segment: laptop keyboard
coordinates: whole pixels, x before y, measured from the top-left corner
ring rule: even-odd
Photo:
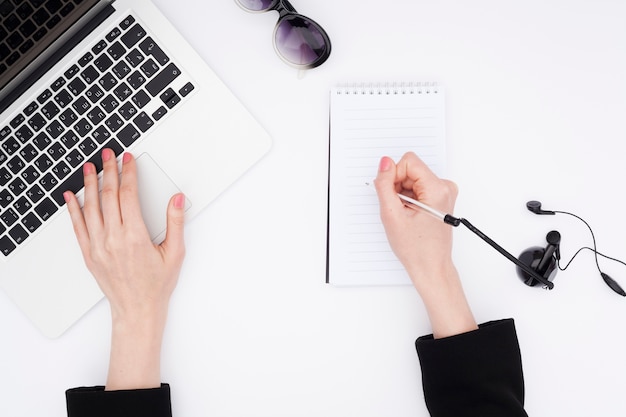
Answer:
[[[40,40],[65,17],[71,13],[83,0],[0,0],[0,75],[4,72]]]
[[[0,125],[0,251],[6,258],[29,238],[65,204],[63,194],[67,190],[76,193],[83,188],[82,164],[92,161],[99,173],[102,169],[100,149],[110,148],[118,155],[149,131],[173,108],[179,104],[195,87],[181,77],[181,71],[142,26],[132,16],[128,16],[73,64],[46,88],[38,93],[22,112],[13,117],[7,125]],[[42,0],[30,0],[30,3],[42,3]]]

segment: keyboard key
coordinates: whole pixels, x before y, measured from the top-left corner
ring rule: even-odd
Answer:
[[[45,126],[46,122],[46,120],[38,113],[37,113],[30,119],[29,119],[28,123],[35,132],[39,131],[41,129]]]
[[[29,143],[20,150],[19,154],[21,155],[25,162],[29,162],[33,159],[38,155],[38,151],[34,148],[32,144]],[[2,159],[0,156],[0,160]]]
[[[114,114],[105,121],[105,125],[114,133],[121,128],[124,124],[123,120],[116,114]]]
[[[187,82],[179,91],[179,93],[182,97],[186,97],[190,92],[194,90],[194,86],[191,82]]]
[[[79,59],[78,63],[81,67],[85,67],[93,58],[93,54],[92,54],[89,52],[88,52]]]
[[[133,143],[140,137],[140,133],[134,128],[132,124],[129,124],[119,131],[116,136],[121,141],[124,146],[129,147]]]
[[[16,197],[26,190],[26,184],[18,177],[13,180],[9,185],[9,190],[11,190]]]
[[[52,162],[49,157],[45,154],[43,154],[37,158],[34,163],[41,173],[44,173],[51,165],[52,167]]]
[[[111,42],[121,35],[121,31],[119,28],[115,28],[105,36],[105,39],[109,42]]]
[[[140,43],[139,47],[146,55],[151,56],[162,66],[169,62],[169,58],[153,40],[151,37],[148,37]]]
[[[120,61],[120,62],[116,64],[113,68],[113,73],[115,74],[118,79],[122,79],[126,77],[130,73],[131,69],[130,68],[126,63],[125,61]]]
[[[15,174],[16,174],[22,170],[25,166],[25,164],[23,160],[18,156],[20,155],[15,155],[14,157],[9,160],[6,164],[6,166],[9,170]]]
[[[93,65],[89,65],[80,74],[84,81],[88,84],[90,84],[94,82],[98,79],[99,75],[99,73]]]
[[[38,11],[33,14],[32,18],[35,23],[39,26],[43,25],[50,17],[50,14],[44,9],[39,9]]]
[[[60,140],[63,144],[68,150],[72,148],[78,143],[79,139],[78,137],[73,130],[70,130],[62,136]]]
[[[128,63],[133,67],[137,67],[140,63],[144,61],[145,58],[143,54],[136,48],[134,48],[127,54],[125,58]]]
[[[7,227],[11,227],[19,218],[18,214],[11,208],[8,208],[0,214],[0,219]]]
[[[78,97],[72,104],[72,106],[76,112],[80,115],[84,114],[91,106],[91,104],[83,97]]]
[[[78,148],[82,151],[85,156],[89,156],[90,155],[98,149],[98,146],[93,141],[91,138],[87,138],[81,142],[78,146]]]
[[[130,101],[122,105],[119,110],[118,113],[127,121],[133,117],[137,114],[137,110]]]
[[[135,71],[129,76],[127,80],[131,87],[136,90],[142,85],[144,84],[146,80],[145,76],[140,73],[139,71]]]
[[[137,23],[130,28],[121,38],[122,41],[127,48],[131,48],[133,46],[143,38],[146,34],[145,30]]]
[[[80,137],[84,137],[93,129],[92,125],[88,122],[86,118],[82,118],[75,124],[74,128],[76,132]]]
[[[59,77],[56,81],[54,81],[50,87],[54,93],[55,92],[58,91],[66,82],[64,78],[63,77]]]
[[[123,20],[120,24],[120,28],[123,30],[125,30],[129,28],[135,21],[134,17],[129,15],[128,17]]]
[[[6,138],[11,133],[11,129],[7,126],[3,127],[5,128],[0,129],[0,141]]]
[[[49,191],[53,189],[57,184],[58,186],[58,181],[51,173],[47,173],[40,179],[38,183],[45,189],[43,190]]]
[[[98,85],[93,85],[90,89],[89,88],[85,94],[85,95],[92,103],[96,103],[98,101],[104,96],[104,92],[100,89]]]
[[[35,208],[35,212],[41,219],[45,221],[49,219],[58,209],[54,203],[50,199],[46,197]]]
[[[132,97],[133,102],[135,103],[137,107],[141,109],[142,108],[147,104],[150,102],[150,97],[142,90],[139,91],[139,92]]]
[[[32,166],[28,166],[21,174],[22,179],[26,181],[29,185],[33,183],[40,177],[40,173]]]
[[[154,125],[154,121],[144,112],[141,112],[138,116],[133,119],[133,121],[138,128],[144,133],[152,126]]]
[[[66,153],[66,149],[64,148],[60,142],[55,142],[46,150],[46,154],[54,160],[57,161]]]
[[[98,126],[94,131],[92,135],[93,139],[100,144],[104,143],[107,140],[111,137],[111,133],[107,130],[105,126]]]
[[[32,115],[32,112],[33,114],[36,109],[37,111],[38,106],[36,102],[34,101],[33,101],[23,110],[24,113],[27,117]]]
[[[119,106],[119,102],[112,94],[108,94],[100,103],[102,107],[107,113],[111,113],[114,110]]]
[[[73,80],[68,84],[68,89],[74,96],[78,96],[80,93],[86,89],[86,85],[85,84],[80,78],[77,78]]]
[[[20,224],[16,224],[9,232],[9,234],[18,245],[22,243],[28,237],[28,233]]]
[[[27,191],[26,196],[34,203],[36,203],[42,199],[45,195],[45,194],[41,188],[36,184]]]
[[[24,125],[15,131],[15,137],[22,143],[26,143],[34,134],[32,130],[31,130],[28,126]]]
[[[64,76],[68,79],[72,79],[75,75],[79,73],[80,70],[78,66],[76,65],[72,65],[66,72],[65,70]]]
[[[180,70],[172,63],[170,63],[154,78],[146,84],[146,89],[152,97],[154,97],[167,87],[170,83],[180,75]]]
[[[101,55],[97,57],[94,61],[94,64],[96,67],[101,73],[106,71],[106,70],[112,66],[113,62],[109,57],[109,56],[105,54],[101,54]]]
[[[93,47],[92,46],[92,51],[96,56],[100,54],[106,47],[107,43],[105,42],[107,41],[101,40]]]
[[[106,115],[98,105],[94,109],[87,113],[87,117],[92,124],[95,125],[99,124],[104,119]]]
[[[14,251],[15,248],[16,250],[16,246],[11,240],[8,236],[3,236],[1,237],[0,238],[0,251],[4,254],[2,255],[7,256]],[[9,3],[8,1],[5,3]]]
[[[37,101],[41,104],[42,104],[48,99],[52,96],[52,92],[49,90],[47,89],[38,96]]]
[[[78,118],[78,116],[69,108],[68,107],[59,117],[59,121],[61,121],[65,127],[68,127],[72,125]]]
[[[5,208],[10,205],[14,200],[14,196],[7,190],[5,189],[0,191],[0,207]]]
[[[152,58],[151,58],[147,61],[140,67],[141,69],[147,77],[147,78],[151,78],[153,76],[158,72],[160,68]]]
[[[42,223],[41,222],[35,215],[34,213],[29,213],[23,218],[21,222],[30,233],[31,233],[35,232]]]
[[[13,176],[8,170],[6,167],[0,167],[0,186],[3,186],[7,184],[13,177]]]
[[[114,87],[118,82],[117,78],[110,72],[108,72],[98,80],[99,85],[106,91],[108,91]]]
[[[47,126],[45,130],[51,138],[55,139],[61,135],[65,130],[65,128],[56,120],[55,120]]]
[[[126,50],[122,44],[118,41],[115,41],[107,50],[107,51],[110,57],[115,61],[119,60],[126,52]]]
[[[62,89],[54,98],[55,102],[62,108],[63,108],[70,104],[72,100],[72,97],[69,92],[65,89]]]
[[[24,196],[23,196],[18,199],[17,199],[13,205],[13,207],[19,214],[24,215],[32,206],[31,202]]]
[[[76,149],[74,149],[66,156],[65,160],[74,168],[82,164],[84,160],[84,156]]]
[[[51,143],[51,139],[43,132],[42,132],[36,136],[33,140],[33,144],[41,151],[42,151]]]
[[[156,121],[160,120],[167,112],[167,110],[164,106],[160,106],[152,115],[153,119]]]
[[[49,120],[53,119],[60,111],[60,110],[54,102],[50,101],[43,106],[41,110],[41,113]]]
[[[61,161],[59,163],[52,168],[51,172],[60,180],[64,179],[71,171],[71,169],[69,168],[65,162]]]
[[[16,139],[12,137],[9,138],[2,143],[2,149],[4,149],[7,154],[7,155],[11,155],[19,150],[20,146]]]
[[[121,83],[121,84],[114,89],[114,93],[116,96],[120,101],[124,101],[129,97],[130,97],[133,92],[129,86],[124,82]]]
[[[15,129],[16,128],[25,120],[25,118],[22,114],[18,114],[10,123],[10,126]]]

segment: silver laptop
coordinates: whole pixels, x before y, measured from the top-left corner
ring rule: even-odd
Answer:
[[[84,265],[61,194],[67,190],[82,194],[82,164],[91,160],[101,169],[100,149],[110,147],[119,155],[127,149],[138,158],[141,206],[151,235],[157,243],[164,238],[166,205],[171,195],[180,190],[186,194],[186,214],[188,219],[195,216],[266,153],[272,144],[269,136],[149,0],[0,0],[0,286],[37,327],[48,337],[58,337],[103,297],[99,289]]]

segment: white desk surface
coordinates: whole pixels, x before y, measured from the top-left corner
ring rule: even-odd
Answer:
[[[186,228],[188,252],[182,277],[172,300],[162,359],[162,379],[172,384],[174,416],[426,416],[414,339],[431,330],[417,295],[411,287],[340,289],[324,284],[325,262],[329,88],[337,83],[420,80],[436,80],[446,87],[448,176],[461,186],[456,214],[464,216],[512,252],[545,243],[545,233],[554,228],[561,232],[563,258],[568,259],[578,247],[592,243],[583,224],[567,217],[535,216],[525,209],[526,200],[540,199],[546,209],[573,211],[588,220],[595,231],[601,252],[626,259],[625,224],[626,196],[623,187],[626,134],[626,3],[616,0],[572,0],[505,2],[497,0],[385,1],[342,0],[294,1],[295,8],[324,25],[333,42],[330,60],[301,79],[274,54],[271,38],[277,14],[246,14],[232,0],[154,0],[273,137],[272,152]],[[523,356],[527,410],[531,416],[617,416],[626,413],[622,395],[626,387],[625,326],[626,300],[612,293],[602,282],[589,253],[585,253],[565,272],[558,273],[553,292],[527,288],[519,282],[510,263],[465,229],[455,231],[455,258],[477,321],[515,317]],[[0,353],[0,416],[65,416],[65,388],[105,383],[109,348],[109,309],[102,301],[60,339],[50,341],[39,334],[6,297],[0,293]],[[604,270],[626,287],[626,266],[601,261]]]

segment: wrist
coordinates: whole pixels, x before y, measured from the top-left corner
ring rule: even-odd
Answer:
[[[442,263],[438,268],[432,269],[430,273],[420,270],[421,276],[417,277],[413,274],[411,277],[419,294],[423,301],[429,317],[434,338],[442,338],[467,332],[478,328],[464,293],[460,279],[454,265],[451,261]]]
[[[166,312],[161,315],[113,315],[112,326],[110,361],[106,390],[156,388],[161,384],[160,371],[160,356],[165,323]]]

